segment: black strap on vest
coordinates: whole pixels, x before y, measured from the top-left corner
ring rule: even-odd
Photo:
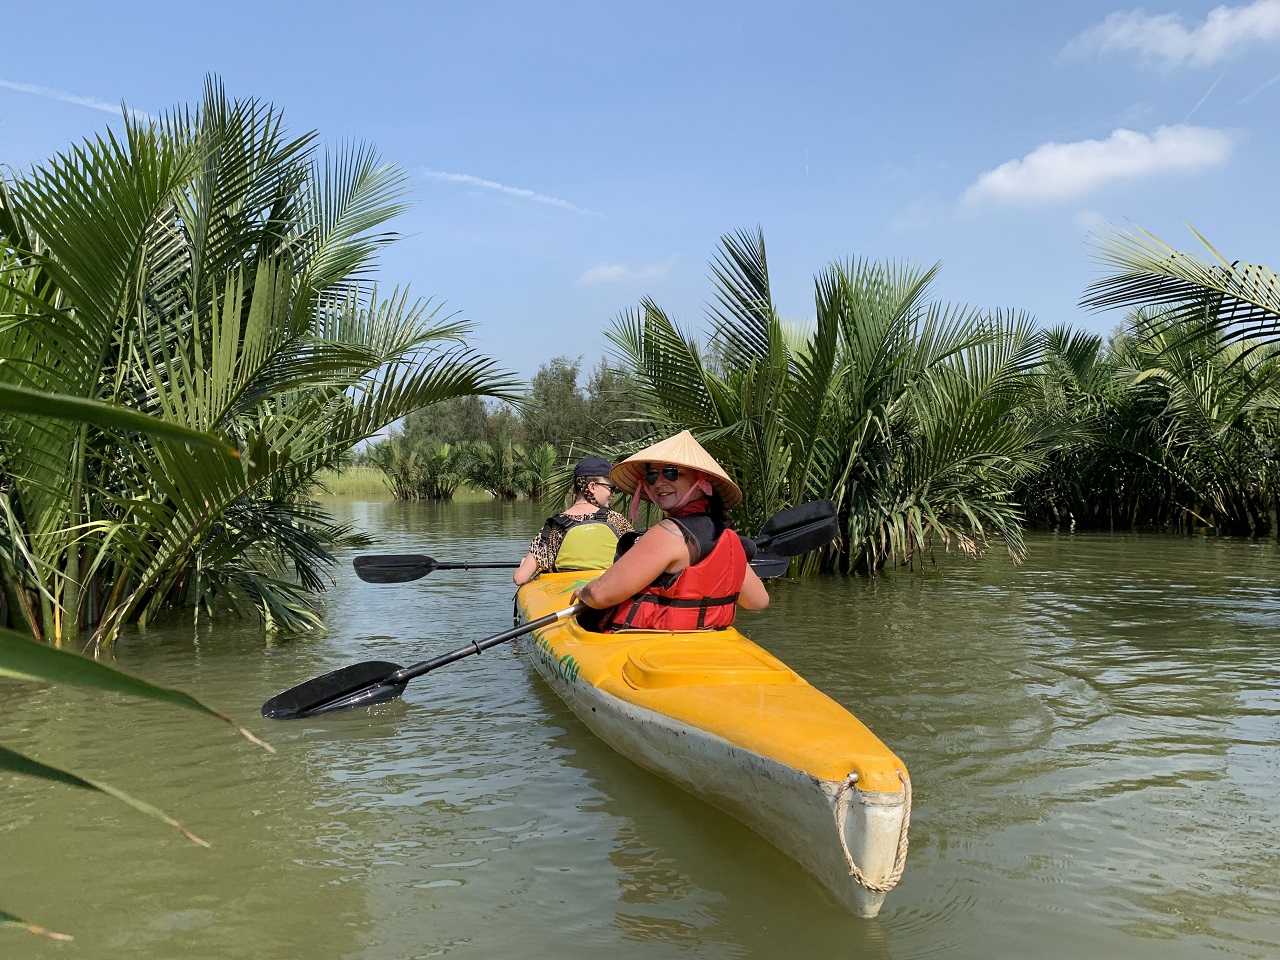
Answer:
[[[735,604],[738,598],[738,594],[728,597],[721,597],[697,599],[685,598],[672,598],[655,595],[641,594],[631,598],[632,606],[624,622],[626,626],[631,626],[642,603],[652,603],[659,606],[675,608],[698,608],[697,629],[704,629],[707,611],[711,608]]]
[[[570,528],[578,524],[588,522],[607,522],[610,512],[607,507],[600,507],[594,514],[575,516],[562,513],[552,517],[547,518],[544,525],[543,532],[547,532],[548,527],[553,527],[563,532],[567,532]]]
[[[738,593],[728,597],[688,598],[673,598],[643,593],[631,598],[632,605],[624,621],[625,626],[631,626],[643,602],[670,608],[698,608],[697,629],[705,629],[705,621],[708,610],[712,608],[736,604]],[[725,532],[725,527],[718,527],[708,514],[695,514],[684,517],[667,517],[679,527],[686,538],[695,542],[700,553],[696,562],[683,569],[688,569],[709,557],[717,545],[721,534]],[[650,586],[664,590],[674,584],[682,571],[673,574],[661,573]]]
[[[686,538],[693,541],[697,545],[698,551],[698,558],[693,563],[699,562],[712,552],[725,528],[717,526],[710,516],[706,514],[695,514],[684,517],[667,517],[679,527]]]

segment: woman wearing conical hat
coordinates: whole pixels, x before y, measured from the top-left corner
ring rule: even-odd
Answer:
[[[608,570],[581,590],[577,599],[604,613],[598,629],[605,632],[627,629],[686,630],[723,628],[732,624],[737,606],[755,610],[766,608],[770,599],[762,582],[750,568],[740,538],[726,526],[724,512],[742,501],[741,490],[687,430],[644,449],[616,465],[609,476],[620,490],[633,495],[631,514],[635,520],[641,499],[650,501],[665,513],[664,519],[641,536]]]

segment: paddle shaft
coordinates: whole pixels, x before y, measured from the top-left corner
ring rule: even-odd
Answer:
[[[455,562],[453,563],[435,563],[435,569],[460,569],[464,570],[475,569],[516,569],[521,565],[517,562]]]
[[[397,685],[469,656],[479,654],[484,650],[498,645],[577,614],[586,608],[585,604],[579,603],[479,641],[475,641],[448,653],[401,669],[391,674],[382,681],[383,686]]]

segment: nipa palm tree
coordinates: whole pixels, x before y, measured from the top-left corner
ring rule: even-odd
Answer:
[[[728,235],[711,269],[715,287],[709,348],[681,330],[651,300],[618,318],[610,335],[620,363],[637,382],[638,414],[670,430],[688,427],[743,485],[747,497],[738,524],[752,529],[781,506],[827,497],[837,503],[846,539],[825,561],[830,567],[875,569],[888,561],[912,562],[940,543],[974,554],[997,540],[1016,558],[1024,555],[1020,507],[1011,494],[1017,479],[1031,473],[1057,441],[1049,423],[1022,415],[1040,352],[1029,318],[985,314],[935,303],[927,295],[937,269],[866,262],[832,263],[815,281],[815,320],[808,324],[784,323],[772,301],[763,234]]]
[[[1257,536],[1270,529],[1269,515],[1275,503],[1277,438],[1280,434],[1280,348],[1255,341],[1235,339],[1209,317],[1196,321],[1180,314],[1138,312],[1131,319],[1131,334],[1125,342],[1123,375],[1134,391],[1147,393],[1158,413],[1149,421],[1155,460],[1176,484],[1176,499],[1167,505],[1178,520],[1189,517],[1227,534]]]
[[[521,450],[519,457],[516,478],[516,486],[519,492],[534,500],[546,500],[558,485],[566,485],[570,480],[569,469],[564,460],[557,451],[554,445],[548,442],[541,442]]]
[[[165,421],[226,436],[237,452],[156,444],[145,438],[27,414],[0,422],[0,469],[5,479],[3,572],[13,618],[29,633],[56,642],[90,624],[97,644],[109,643],[129,621],[145,622],[169,606],[254,608],[271,627],[302,628],[320,623],[311,601],[333,548],[354,535],[307,499],[315,475],[357,444],[419,406],[466,394],[513,395],[515,382],[465,345],[467,328],[399,290],[381,297],[367,281],[381,247],[395,236],[384,226],[401,208],[406,177],[363,144],[322,153],[313,135],[289,138],[278,110],[253,99],[232,101],[212,78],[197,112],[177,110],[157,123],[124,117],[121,132],[99,135],[0,185],[0,356],[0,382],[121,404]]]

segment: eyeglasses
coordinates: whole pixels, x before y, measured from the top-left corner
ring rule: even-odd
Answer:
[[[681,475],[682,471],[675,466],[668,465],[661,468],[661,472],[657,468],[651,468],[645,471],[644,475],[644,479],[647,484],[652,484],[656,482],[660,473],[668,482],[675,482]]]
[[[612,493],[616,488],[616,486],[610,482],[594,480],[593,479],[592,484],[602,486],[608,489]]]

